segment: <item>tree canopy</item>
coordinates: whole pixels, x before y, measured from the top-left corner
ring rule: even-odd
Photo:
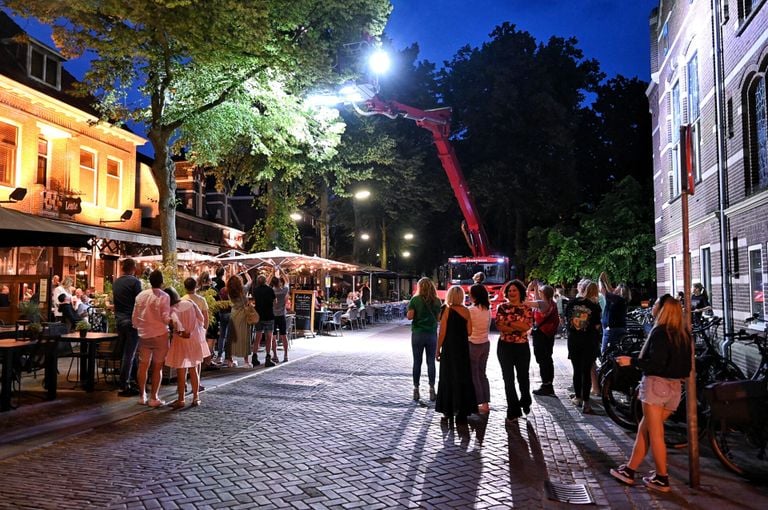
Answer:
[[[154,151],[152,171],[158,186],[163,256],[165,264],[173,262],[176,250],[175,209],[175,179],[169,144],[186,123],[234,98],[256,81],[261,86],[275,79],[285,87],[280,93],[298,94],[315,82],[334,79],[334,56],[343,44],[361,39],[363,34],[378,35],[383,29],[392,6],[385,0],[266,0],[258,2],[244,2],[237,0],[156,0],[94,1],[7,0],[6,6],[20,15],[33,16],[54,27],[54,42],[66,57],[77,57],[87,52],[94,57],[83,81],[84,89],[97,97],[105,119],[116,121],[132,120],[143,124]],[[271,114],[263,105],[252,110],[254,115],[267,116]],[[251,106],[249,95],[242,92],[241,97]]]

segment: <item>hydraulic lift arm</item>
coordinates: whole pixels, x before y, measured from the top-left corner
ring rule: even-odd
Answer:
[[[447,176],[464,217],[462,231],[474,257],[491,256],[491,251],[485,231],[471,193],[468,187],[455,152],[449,139],[450,127],[451,108],[448,107],[430,110],[423,110],[405,105],[394,101],[384,101],[376,95],[364,102],[365,110],[353,103],[355,110],[362,115],[381,115],[394,119],[400,117],[412,120],[420,127],[430,131],[437,149],[438,155]]]

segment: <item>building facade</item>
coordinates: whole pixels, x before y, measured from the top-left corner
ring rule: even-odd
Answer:
[[[724,316],[727,327],[737,329],[745,326],[745,320],[755,314],[765,321],[766,252],[768,237],[768,123],[766,109],[766,71],[768,67],[768,5],[766,0],[665,0],[650,15],[651,55],[651,82],[647,90],[653,122],[654,192],[657,279],[658,293],[690,292],[683,285],[683,264],[681,196],[689,180],[693,182],[694,194],[689,196],[689,231],[692,282],[701,282],[708,291],[715,315]],[[692,179],[681,178],[681,151],[684,143],[679,128],[691,125]],[[734,359],[744,366],[752,363],[749,350],[734,347]],[[763,330],[763,321],[751,326]]]

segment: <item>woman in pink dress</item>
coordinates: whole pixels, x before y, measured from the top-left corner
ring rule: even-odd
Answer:
[[[182,409],[185,405],[185,395],[187,372],[189,370],[192,387],[192,407],[200,406],[199,392],[200,384],[200,367],[204,358],[210,354],[205,338],[204,317],[199,307],[191,300],[181,300],[174,288],[168,288],[164,291],[170,296],[171,308],[171,318],[173,334],[171,345],[165,360],[166,366],[177,369],[177,377],[178,399],[170,406],[175,409]]]

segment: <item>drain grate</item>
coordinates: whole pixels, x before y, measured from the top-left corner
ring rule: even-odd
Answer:
[[[595,501],[588,487],[582,484],[569,484],[547,481],[545,485],[549,499],[572,504],[595,504]]]
[[[283,379],[278,382],[281,384],[289,385],[293,386],[314,387],[318,386],[324,382],[319,379]]]

